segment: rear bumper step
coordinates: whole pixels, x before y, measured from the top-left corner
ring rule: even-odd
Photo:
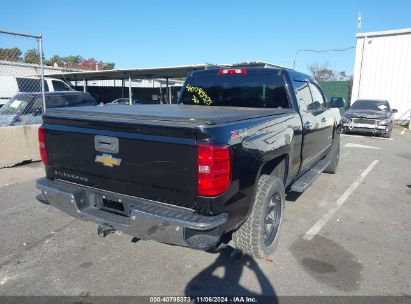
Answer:
[[[77,218],[111,226],[116,229],[138,238],[154,240],[161,242],[202,249],[210,248],[217,244],[224,231],[224,226],[229,216],[225,213],[214,216],[207,216],[195,214],[193,210],[144,199],[110,192],[57,180],[50,180],[46,178],[38,179],[36,186],[42,191],[42,195],[37,198],[41,202],[53,206],[70,215]],[[100,208],[102,199],[119,202],[125,206],[125,214],[109,212]]]

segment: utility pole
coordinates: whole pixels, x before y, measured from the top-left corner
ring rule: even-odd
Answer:
[[[362,21],[362,17],[361,12],[358,13],[357,22],[357,32],[361,32]]]
[[[44,77],[44,73],[43,54],[43,38],[41,33],[37,38],[38,43],[38,47],[40,59],[40,71],[41,91],[42,97],[43,113],[47,112],[46,111],[46,107],[45,92]]]

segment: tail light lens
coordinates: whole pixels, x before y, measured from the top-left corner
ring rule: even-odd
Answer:
[[[230,177],[230,153],[228,147],[200,145],[198,147],[198,195],[203,196],[216,196],[224,192],[229,187]]]
[[[43,127],[40,127],[38,130],[38,136],[39,142],[40,154],[42,162],[46,165],[48,164],[48,158],[46,149],[45,138],[45,131]]]

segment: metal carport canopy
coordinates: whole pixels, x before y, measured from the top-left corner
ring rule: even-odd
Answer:
[[[192,71],[197,70],[201,70],[209,68],[218,67],[242,66],[247,67],[262,67],[271,66],[276,67],[276,65],[259,61],[248,62],[233,64],[220,64],[216,65],[208,64],[202,64],[178,66],[164,67],[137,68],[127,69],[120,69],[96,71],[84,71],[53,74],[47,74],[46,77],[49,77],[61,79],[68,81],[100,80],[127,79],[129,78],[134,79],[145,79],[168,78],[184,78]]]

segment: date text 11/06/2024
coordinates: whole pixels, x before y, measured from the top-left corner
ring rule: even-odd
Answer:
[[[157,297],[150,297],[149,300],[150,303],[192,303],[193,301],[196,303],[259,303],[258,299],[254,297],[240,296],[227,297],[225,296],[220,297],[212,296],[207,296],[201,297],[203,296],[191,297],[187,296],[181,297],[176,297],[161,296]]]

